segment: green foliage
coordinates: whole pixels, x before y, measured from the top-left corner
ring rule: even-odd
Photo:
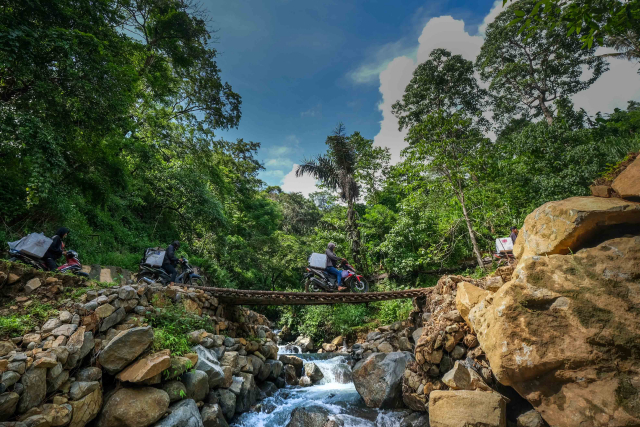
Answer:
[[[29,315],[18,315],[12,314],[12,315],[0,317],[0,336],[5,337],[3,336],[16,337],[21,336],[27,333],[35,326],[33,321]]]

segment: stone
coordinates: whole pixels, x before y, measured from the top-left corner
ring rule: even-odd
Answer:
[[[77,381],[72,383],[70,389],[69,396],[71,400],[79,400],[91,393],[100,387],[100,382],[96,381],[90,382],[85,382]]]
[[[314,406],[308,407],[298,407],[292,411],[290,421],[286,427],[324,427],[329,421],[329,411],[323,408]]]
[[[51,427],[51,423],[42,415],[34,415],[27,418],[22,421],[27,427]]]
[[[612,188],[623,198],[627,198],[637,200],[640,196],[640,155],[634,161],[625,168],[615,179],[612,184]]]
[[[638,287],[640,256],[640,236],[609,238],[604,231],[597,242],[571,255],[556,254],[543,257],[531,257],[520,260],[513,274],[514,278],[493,295],[493,302],[483,301],[471,310],[469,319],[496,378],[500,383],[510,386],[530,402],[549,424],[558,427],[593,424],[596,419],[602,425],[626,426],[640,424],[640,401],[636,368],[640,363],[640,353],[636,351],[640,336],[640,294]]]
[[[223,384],[225,377],[224,372],[214,353],[205,347],[199,345],[194,348],[197,354],[194,354],[196,362],[195,365],[195,369],[205,372],[207,374],[209,382],[209,389],[217,388]]]
[[[139,383],[149,379],[159,374],[163,371],[170,368],[171,365],[170,350],[167,349],[156,353],[150,354],[138,360],[127,367],[116,375],[116,379],[124,382]]]
[[[68,354],[68,358],[63,366],[67,369],[72,369],[76,367],[81,360],[91,352],[95,347],[95,342],[92,332],[84,332],[82,335],[82,343],[81,347],[77,350],[77,346],[72,346],[66,345],[70,348],[76,351],[70,354]],[[77,332],[79,337],[79,333],[85,327],[80,327]],[[57,360],[62,360],[59,356]]]
[[[195,370],[196,371],[184,373],[181,377],[181,381],[185,386],[187,393],[187,398],[192,399],[198,402],[203,400],[209,391],[209,382],[207,374],[203,371]]]
[[[455,360],[459,360],[463,358],[464,358],[466,351],[465,347],[461,345],[456,345],[451,353],[451,357]]]
[[[44,369],[52,368],[56,367],[58,364],[57,360],[55,358],[43,357],[38,359],[34,362],[32,366],[38,368],[46,368]],[[62,368],[60,365],[60,370],[61,372]]]
[[[26,367],[26,363],[24,362],[13,362],[8,364],[7,369],[10,371],[16,372],[21,375],[25,373]]]
[[[545,427],[545,423],[542,417],[539,413],[534,410],[531,410],[517,417],[516,423],[517,427]]]
[[[461,390],[455,391],[445,391],[435,390],[430,393],[429,400],[429,427],[506,427],[506,403],[500,394],[490,392]]]
[[[416,345],[418,341],[422,335],[424,328],[417,328],[417,329],[413,331],[412,336],[414,343],[416,343]]]
[[[392,409],[402,407],[402,378],[408,362],[413,361],[412,355],[407,352],[394,352],[389,354],[381,353],[374,353],[367,358],[358,362],[353,369],[353,379],[355,387],[358,392],[362,397],[368,407],[372,407],[384,409]]]
[[[25,415],[26,416],[32,411],[37,411],[39,415],[43,416],[50,426],[54,427],[65,426],[70,423],[72,416],[72,406],[69,404],[45,404],[38,408],[34,408]]]
[[[172,403],[176,401],[182,400],[186,395],[186,387],[182,382],[175,380],[163,383],[162,389],[169,395],[170,401]]]
[[[205,404],[200,412],[202,423],[204,427],[228,427],[228,424],[225,419],[221,408],[219,404]]]
[[[295,369],[296,376],[299,377],[302,375],[303,366],[304,364],[303,360],[298,357],[289,355],[279,355],[278,360],[285,365],[292,365]]]
[[[298,385],[302,387],[308,387],[313,385],[311,380],[309,377],[305,376],[304,376],[299,379]]]
[[[136,291],[133,287],[129,286],[122,286],[118,291],[118,298],[122,299],[123,300],[128,300],[136,297],[137,296],[137,292]]]
[[[486,277],[486,289],[491,292],[496,292],[503,286],[504,282],[504,281],[501,276],[494,276],[490,277]]]
[[[296,340],[294,344],[299,346],[303,351],[304,352],[308,352],[313,351],[314,347],[314,342],[312,338],[308,337],[299,336]],[[340,343],[341,345],[341,340]]]
[[[48,333],[52,331],[61,325],[62,325],[62,322],[57,318],[51,318],[42,326],[41,331],[44,333]]]
[[[575,253],[587,242],[605,229],[619,225],[626,224],[640,224],[640,203],[631,202],[616,198],[578,197],[573,197],[564,200],[548,202],[535,210],[527,216],[514,246],[513,253],[518,260],[533,256]]]
[[[107,303],[98,307],[95,309],[95,313],[98,317],[99,319],[103,319],[108,317],[109,316],[116,310],[112,305]]]
[[[220,360],[220,364],[224,366],[228,366],[232,368],[235,372],[239,371],[238,360],[239,362],[239,356],[238,352],[232,351],[227,351],[222,357]]]
[[[77,372],[75,375],[76,380],[79,381],[89,382],[94,381],[100,381],[102,377],[102,369],[95,367],[86,367]]]
[[[153,340],[153,329],[150,327],[137,327],[122,332],[112,339],[109,343],[100,353],[98,359],[104,370],[113,375],[119,372],[135,359],[150,345]]]
[[[69,370],[63,370],[59,375],[54,378],[49,379],[46,384],[46,393],[52,393],[60,389],[64,383],[66,383],[69,378]]]
[[[217,398],[218,402],[226,419],[227,420],[231,420],[235,414],[236,404],[236,400],[237,398],[235,394],[229,390],[225,389],[219,389],[215,391]]]
[[[597,197],[610,198],[613,191],[611,187],[607,185],[592,185],[591,184],[590,189],[592,196]]]
[[[456,305],[458,311],[467,324],[471,325],[468,319],[469,313],[479,302],[491,295],[491,292],[482,289],[467,282],[459,282],[457,286]]]
[[[324,378],[324,376],[322,372],[318,366],[314,363],[312,362],[308,362],[304,364],[304,366],[305,376],[309,378],[312,383],[315,383],[319,381]]]
[[[30,334],[25,334],[22,341],[23,345],[28,345],[32,343],[39,344],[42,340],[42,338],[40,334],[36,333],[28,333]]]
[[[298,377],[296,374],[296,370],[294,366],[292,365],[288,364],[284,365],[284,373],[285,381],[287,385],[297,385],[299,381]]]
[[[284,366],[282,362],[278,360],[267,360],[264,362],[266,367],[267,365],[270,369],[270,372],[267,378],[267,379],[272,380],[274,380],[278,378],[282,372]]]
[[[464,337],[463,342],[467,348],[471,349],[477,346],[478,345],[478,341],[476,336],[471,334],[469,334]]]
[[[97,427],[147,427],[159,420],[169,407],[169,396],[162,390],[149,387],[144,388],[123,388],[118,390],[108,399],[101,412],[97,422]]]
[[[102,398],[102,390],[99,388],[94,391],[80,400],[69,402],[72,408],[72,418],[69,427],[83,427],[93,420],[98,414],[102,406],[103,399]]]
[[[72,319],[73,315],[69,311],[63,310],[64,311],[60,311],[58,315],[59,320],[64,324],[65,323],[70,323]]]
[[[173,356],[170,360],[170,367],[165,374],[165,379],[168,380],[174,379],[186,372],[193,367],[191,360],[185,357],[179,356]]]
[[[197,405],[195,401],[191,399],[186,399],[173,404],[169,408],[170,414],[154,425],[154,427],[203,427],[203,422]]]
[[[187,339],[188,338],[191,344],[195,344],[197,345],[202,343],[210,334],[203,329],[193,331],[188,334],[187,335]]]
[[[242,371],[239,375],[243,380],[241,389],[239,394],[236,400],[236,412],[240,413],[248,411],[254,405],[258,398],[259,392],[253,375],[248,373],[242,373]]]
[[[491,391],[492,389],[487,385],[479,374],[473,370],[466,367],[457,361],[453,368],[446,373],[442,378],[442,382],[453,390],[476,390]]]
[[[385,353],[390,353],[394,351],[394,349],[392,345],[387,342],[383,342],[377,346],[377,350],[380,352]]]
[[[30,294],[32,293],[39,288],[42,284],[42,282],[37,278],[32,278],[25,284],[24,289],[26,294]]]
[[[3,373],[1,382],[7,387],[10,387],[16,383],[20,379],[20,375],[16,372],[10,371],[6,371],[8,372]]]
[[[109,329],[122,321],[126,317],[126,312],[124,308],[120,307],[114,312],[103,320],[99,330],[103,332]]]
[[[337,351],[337,347],[335,344],[327,343],[323,343],[321,346],[323,351],[326,352],[335,352]]]
[[[20,397],[17,393],[13,392],[7,392],[0,394],[0,421],[5,421],[13,416],[16,410],[18,402]]]
[[[30,409],[39,405],[45,398],[47,389],[46,378],[46,369],[42,368],[31,368],[24,373],[19,382],[24,386],[24,390],[21,395],[18,403],[17,410],[18,413],[23,413]]]
[[[263,392],[266,397],[270,397],[275,394],[278,390],[278,388],[274,383],[269,381],[264,382],[258,386],[261,391]]]
[[[0,357],[3,357],[9,354],[10,352],[15,350],[16,348],[15,344],[9,341],[0,341]]]

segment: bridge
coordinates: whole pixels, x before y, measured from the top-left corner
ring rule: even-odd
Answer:
[[[431,291],[431,288],[421,288],[406,290],[379,292],[355,293],[293,292],[245,290],[197,286],[188,286],[188,287],[202,290],[218,299],[220,303],[231,305],[322,305],[346,303],[355,304],[419,297],[424,296]]]

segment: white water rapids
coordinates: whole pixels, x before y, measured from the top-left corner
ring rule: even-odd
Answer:
[[[296,353],[295,355],[305,360],[312,360],[320,369],[325,377],[318,384],[305,388],[288,386],[280,390],[271,397],[261,401],[261,410],[257,412],[251,412],[245,413],[235,419],[230,425],[234,427],[284,427],[289,423],[292,411],[299,407],[317,407],[325,409],[333,419],[341,419],[344,423],[344,427],[400,427],[402,419],[407,415],[407,411],[381,411],[367,407],[350,380],[350,369],[344,356],[325,354],[331,358],[324,360],[318,360],[321,355]]]

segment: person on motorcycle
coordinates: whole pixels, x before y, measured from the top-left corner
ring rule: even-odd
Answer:
[[[165,256],[161,268],[167,272],[171,277],[171,281],[172,285],[175,281],[177,276],[177,271],[175,267],[179,260],[175,254],[180,246],[180,242],[176,240],[170,244],[167,248],[165,252]]]
[[[56,271],[58,267],[56,260],[60,258],[67,251],[64,251],[64,244],[63,239],[66,238],[69,232],[69,229],[64,227],[60,227],[57,232],[52,238],[52,242],[50,246],[45,253],[43,257],[43,261],[49,271]]]
[[[336,247],[335,243],[332,242],[328,244],[327,249],[325,253],[327,257],[327,264],[326,271],[330,274],[335,275],[337,278],[338,291],[344,291],[348,289],[345,287],[341,286],[341,282],[342,278],[341,270],[336,269],[340,262],[344,260],[336,256],[334,251]]]
[[[512,241],[513,244],[515,244],[517,238],[519,233],[517,227],[513,226],[511,228],[511,232],[510,237]]]

